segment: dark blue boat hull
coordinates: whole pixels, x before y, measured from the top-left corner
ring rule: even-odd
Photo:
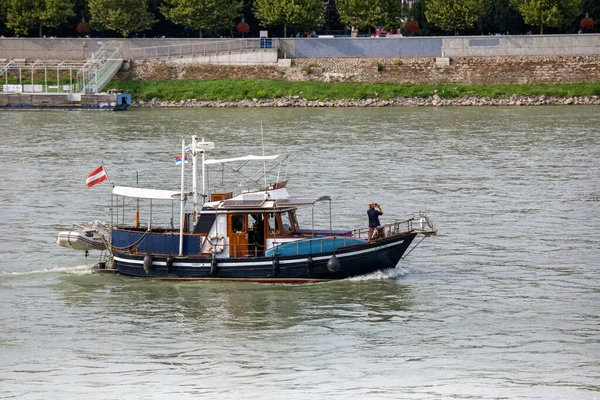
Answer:
[[[114,267],[120,274],[137,277],[160,279],[190,279],[235,280],[277,282],[296,282],[340,279],[367,274],[380,270],[394,268],[418,233],[409,232],[373,242],[341,248],[334,251],[290,256],[234,258],[217,258],[195,255],[187,255],[183,257],[163,253],[157,254],[138,252],[134,254],[114,248]]]

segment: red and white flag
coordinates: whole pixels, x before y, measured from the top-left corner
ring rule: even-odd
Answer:
[[[104,181],[108,179],[108,177],[105,170],[103,166],[99,167],[89,174],[86,180],[86,186],[91,187]]]

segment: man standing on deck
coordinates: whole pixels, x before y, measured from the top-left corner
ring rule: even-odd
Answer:
[[[367,213],[369,220],[369,226],[368,241],[372,240],[374,230],[381,225],[379,220],[379,216],[383,214],[382,208],[379,204],[375,203],[370,203]]]

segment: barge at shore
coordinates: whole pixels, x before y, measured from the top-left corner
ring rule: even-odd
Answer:
[[[88,94],[82,93],[0,93],[0,110],[104,110],[113,111],[126,110],[131,103],[131,95],[128,93],[113,93],[92,93]]]

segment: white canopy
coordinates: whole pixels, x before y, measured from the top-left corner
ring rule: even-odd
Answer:
[[[216,159],[206,160],[205,159],[204,164],[208,165],[211,164],[216,164],[234,162],[239,161],[243,161],[266,160],[273,160],[279,157],[279,155],[269,156],[259,156],[249,155],[247,156],[239,157],[235,158],[221,159]]]
[[[155,199],[160,200],[176,200],[180,198],[181,192],[177,191],[172,191],[151,189],[119,186],[114,186],[112,194],[133,198]]]

